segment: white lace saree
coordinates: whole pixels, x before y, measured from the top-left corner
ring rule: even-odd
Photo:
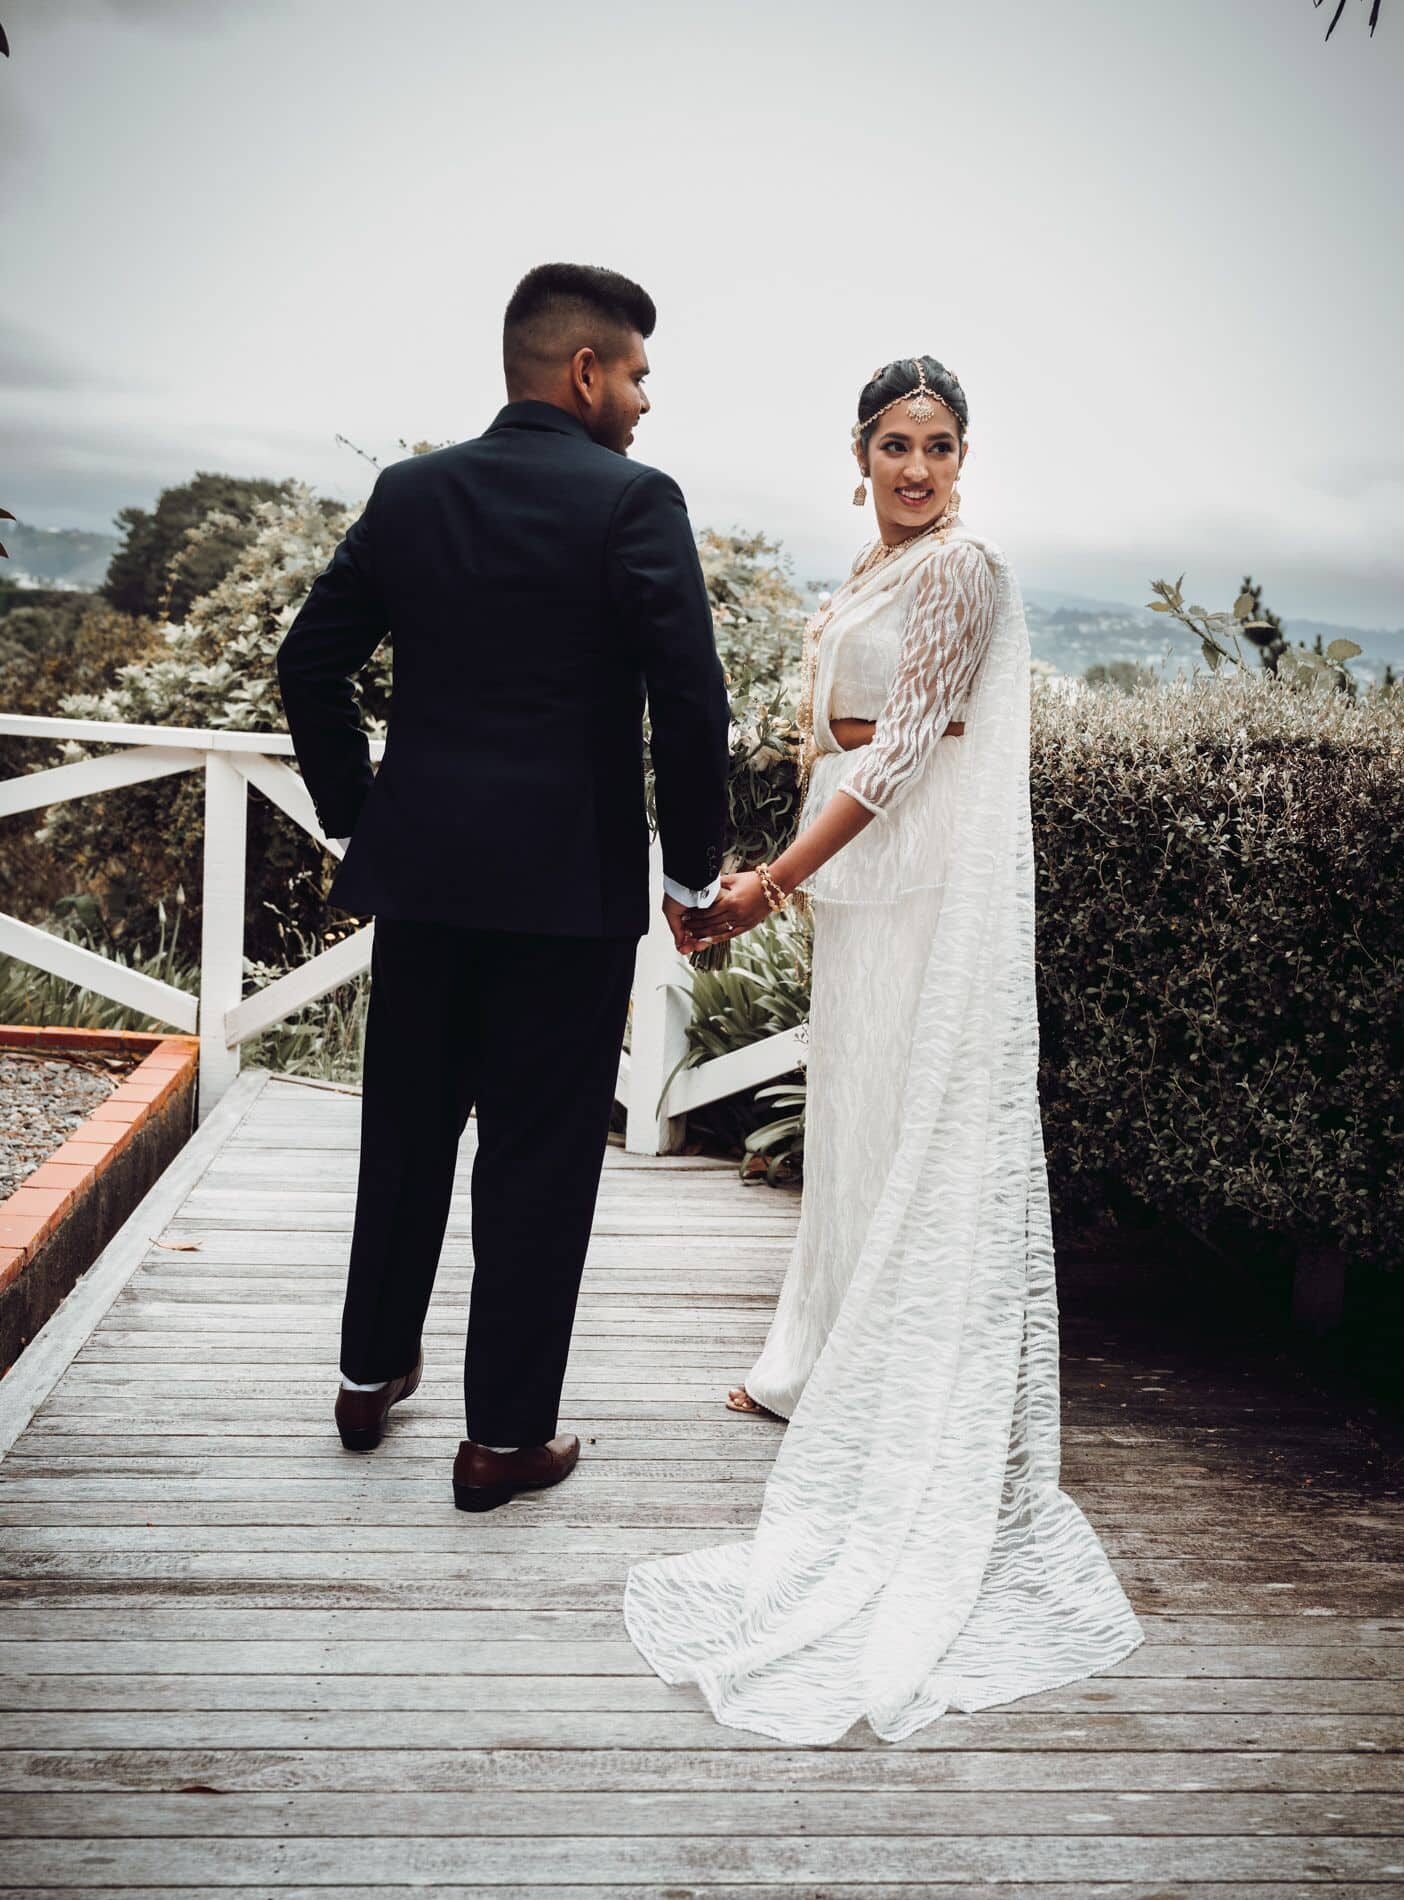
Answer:
[[[816,761],[801,824],[842,784],[879,815],[807,883],[816,914],[805,1188],[801,1226],[770,1337],[747,1387],[789,1418],[753,1537],[633,1566],[623,1609],[630,1638],[665,1680],[696,1682],[719,1721],[793,1744],[835,1742],[861,1717],[881,1739],[899,1740],[951,1709],[977,1710],[1096,1673],[1134,1649],[1142,1632],[1089,1524],[1060,1488],[1057,1301],[1037,1081],[1033,860],[1028,777],[1030,653],[1018,583],[997,546],[956,523],[947,541],[917,545],[841,587],[822,638],[815,682]],[[828,720],[851,714],[879,719],[871,747],[839,752]],[[941,738],[949,719],[964,713],[964,736]]]

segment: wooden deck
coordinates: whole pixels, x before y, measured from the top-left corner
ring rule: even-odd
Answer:
[[[1267,1370],[1209,1376],[1172,1352],[1128,1353],[1073,1313],[1065,1321],[1065,1482],[1101,1531],[1149,1635],[1117,1673],[975,1717],[950,1717],[895,1747],[857,1730],[839,1747],[789,1750],[715,1725],[694,1693],[658,1682],[626,1641],[619,1612],[630,1560],[745,1532],[781,1428],[725,1413],[718,1399],[761,1340],[797,1212],[794,1194],[740,1186],[729,1164],[608,1154],[564,1412],[586,1443],[579,1471],[559,1490],[475,1519],[452,1509],[448,1466],[461,1433],[461,1356],[469,1273],[467,1175],[456,1198],[426,1344],[426,1380],[373,1456],[343,1453],[331,1423],[340,1296],[353,1205],[358,1098],[247,1075],[29,1353],[0,1386],[0,1428],[21,1429],[0,1466],[0,1888],[29,1895],[390,1892],[796,1896],[964,1895],[996,1885],[1021,1896],[1274,1898],[1404,1891],[1402,1515],[1359,1443],[1318,1399]]]

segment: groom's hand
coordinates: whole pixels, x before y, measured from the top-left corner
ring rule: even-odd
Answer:
[[[681,954],[686,954],[698,947],[697,939],[684,925],[683,920],[687,907],[678,900],[665,893],[662,902],[663,912],[677,949]]]

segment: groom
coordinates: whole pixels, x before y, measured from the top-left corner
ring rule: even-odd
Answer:
[[[557,1415],[614,1093],[638,941],[648,928],[648,842],[640,722],[648,699],[667,919],[680,950],[689,947],[681,913],[715,901],[727,807],[729,707],[693,534],[675,481],[627,456],[642,415],[655,304],[637,284],[608,269],[547,263],[525,276],[506,307],[503,342],[508,401],[481,437],[388,465],[312,589],[276,654],[279,683],[299,764],[325,834],[347,846],[329,896],[348,912],[376,917],[365,1037],[358,1190],[342,1326],[337,1425],[348,1448],[377,1445],[390,1407],[419,1384],[423,1326],[447,1222],[459,1140],[476,1105],[478,1139],[472,1174],[473,1277],[465,1362],[466,1428],[452,1471],[455,1503],[479,1511],[567,1476],[580,1454],[577,1436],[557,1433]],[[383,762],[373,773],[353,681],[388,632],[393,638],[393,690]]]

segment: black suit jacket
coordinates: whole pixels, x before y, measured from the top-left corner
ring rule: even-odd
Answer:
[[[658,822],[667,875],[699,889],[719,871],[727,811],[729,707],[702,574],[681,491],[669,476],[595,444],[577,418],[545,402],[510,402],[481,437],[392,464],[379,473],[365,508],[318,577],[277,652],[278,680],[299,763],[326,834],[352,837],[329,897],[350,912],[553,934],[636,937],[648,929],[648,833],[643,791],[642,712],[649,702]],[[393,640],[393,681],[384,759],[373,773],[352,681],[389,630]]]

